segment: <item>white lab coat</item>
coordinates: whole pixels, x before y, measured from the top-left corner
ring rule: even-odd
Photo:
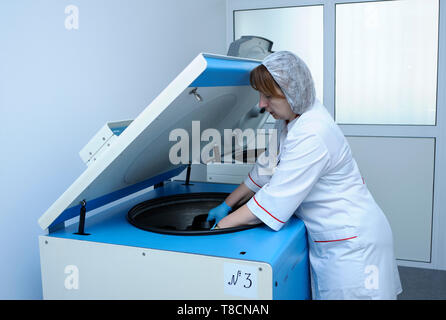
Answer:
[[[247,204],[252,213],[274,230],[280,230],[294,213],[304,222],[308,233],[312,291],[313,299],[394,299],[402,291],[394,253],[392,232],[385,216],[374,200],[366,186],[346,140],[341,131],[323,105],[317,99],[312,107],[298,118],[287,124],[283,121],[279,121],[280,138],[278,163],[272,175],[265,173],[264,162],[266,156],[260,157],[244,183],[256,194]]]

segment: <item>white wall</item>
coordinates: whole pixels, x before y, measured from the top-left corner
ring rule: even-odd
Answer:
[[[43,233],[37,225],[37,219],[84,170],[84,166],[77,153],[91,137],[108,121],[135,118],[151,101],[199,52],[226,53],[226,0],[168,0],[158,1],[136,0],[52,0],[44,1],[24,0],[20,1],[6,0],[0,2],[0,143],[1,147],[0,168],[0,299],[41,299],[40,263],[37,236]],[[79,10],[79,30],[65,29],[65,7],[75,4]]]

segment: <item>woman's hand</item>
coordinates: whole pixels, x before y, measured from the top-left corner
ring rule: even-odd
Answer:
[[[227,205],[225,201],[224,202],[220,204],[220,205],[210,210],[208,214],[207,221],[215,220],[215,224],[216,224],[222,219],[228,215],[228,214],[232,209],[231,207]]]
[[[216,228],[221,228],[225,227],[218,223],[223,219],[228,216],[229,212],[235,207],[242,206],[233,213],[237,212],[243,208],[243,212],[248,209],[248,213],[252,215],[255,219],[253,219],[255,223],[259,221],[249,210],[246,206],[243,206],[255,193],[251,190],[243,183],[238,187],[227,197],[223,203],[216,207],[210,210],[208,214],[207,221],[215,220],[216,221],[212,230]],[[237,225],[231,225],[235,227]],[[233,219],[231,217],[230,221]],[[241,225],[247,223],[242,223]],[[234,214],[232,213],[231,216]]]

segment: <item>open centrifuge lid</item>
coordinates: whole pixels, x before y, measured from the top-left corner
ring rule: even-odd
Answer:
[[[45,229],[79,215],[82,200],[86,200],[86,210],[91,210],[177,175],[185,168],[185,164],[172,164],[169,160],[169,151],[178,140],[170,141],[169,136],[174,129],[185,129],[192,138],[192,121],[200,121],[199,133],[211,127],[218,130],[223,134],[224,129],[239,128],[243,130],[249,127],[256,129],[266,118],[266,114],[256,113],[258,96],[249,83],[249,72],[261,62],[256,60],[201,53],[163,90],[119,136],[112,146],[108,149],[78,177],[70,187],[62,194],[40,218],[38,222],[41,228]],[[191,159],[196,158],[191,149]]]

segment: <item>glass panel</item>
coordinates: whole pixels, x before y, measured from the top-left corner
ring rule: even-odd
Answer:
[[[311,71],[315,82],[316,94],[319,100],[323,101],[323,5],[316,6],[294,7],[268,9],[262,9],[239,11],[234,11],[234,37],[238,40],[241,36],[253,35],[266,38],[274,42],[272,49],[274,51],[288,50],[296,54],[305,61]]]
[[[335,115],[337,123],[352,124],[390,124],[413,125],[435,125],[436,111],[438,30],[438,19],[439,5],[438,0],[401,0],[363,3],[341,4],[336,5],[336,102]]]

